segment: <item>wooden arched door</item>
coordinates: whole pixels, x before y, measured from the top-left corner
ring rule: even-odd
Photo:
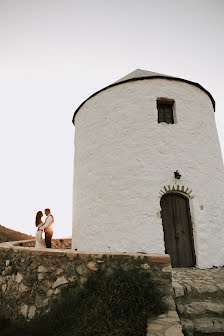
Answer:
[[[165,252],[170,255],[171,259],[171,263],[173,267],[191,267],[195,265],[195,257],[193,236],[191,220],[190,212],[189,201],[187,197],[181,194],[175,193],[168,193],[163,195],[161,199],[161,205],[162,213],[161,211],[164,234],[165,246]]]

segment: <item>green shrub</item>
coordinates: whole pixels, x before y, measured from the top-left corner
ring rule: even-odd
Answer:
[[[78,289],[72,287],[64,289],[61,296],[53,302],[50,312],[46,315],[40,318],[32,320],[30,323],[24,322],[20,327],[16,326],[16,333],[11,335],[36,336],[36,335],[47,336],[129,336],[146,335],[147,318],[163,313],[166,309],[160,294],[151,280],[148,273],[140,269],[125,271],[121,268],[114,271],[111,275],[107,276],[104,271],[99,271],[91,275],[83,287]]]

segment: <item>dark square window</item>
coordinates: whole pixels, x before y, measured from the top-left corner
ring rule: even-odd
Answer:
[[[173,101],[167,101],[167,102],[163,100],[157,100],[158,118],[158,123],[165,122],[169,124],[169,123],[174,124],[173,111]]]

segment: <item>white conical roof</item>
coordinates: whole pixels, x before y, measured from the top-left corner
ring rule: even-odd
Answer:
[[[74,113],[73,118],[73,123],[75,123],[75,116],[79,110],[85,103],[85,102],[101,92],[107,89],[128,81],[145,79],[149,79],[154,77],[159,78],[163,77],[167,79],[168,80],[174,80],[184,82],[197,87],[204,91],[210,98],[212,102],[214,110],[215,112],[215,102],[211,94],[199,84],[198,83],[183,79],[159,73],[157,73],[141,69],[136,69],[130,73],[104,88],[98,91],[93,94],[88,98],[78,107]]]
[[[167,77],[167,75],[159,73],[157,73],[141,69],[137,69],[133,71],[120,79],[113,83],[117,83],[132,79],[136,78],[147,77],[162,76]],[[171,77],[173,76],[168,76]]]

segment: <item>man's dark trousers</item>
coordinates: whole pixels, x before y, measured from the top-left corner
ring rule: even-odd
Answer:
[[[45,233],[45,243],[47,248],[51,248],[51,240],[53,235],[53,231],[51,230],[46,230]]]

